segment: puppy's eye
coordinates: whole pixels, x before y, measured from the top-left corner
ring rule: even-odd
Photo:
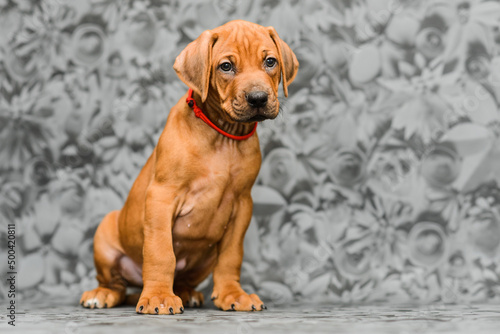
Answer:
[[[222,71],[227,72],[228,72],[232,70],[232,64],[229,62],[225,62],[221,64],[220,65],[219,67]]]
[[[265,65],[270,68],[274,67],[276,65],[277,61],[275,58],[270,57],[265,60]]]

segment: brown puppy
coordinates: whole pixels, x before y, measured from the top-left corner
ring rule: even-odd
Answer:
[[[137,313],[158,314],[183,313],[183,306],[201,306],[204,296],[193,289],[213,271],[214,288],[212,297],[216,306],[224,310],[251,311],[266,308],[256,294],[248,295],[240,286],[240,270],[243,254],[243,239],[252,215],[251,190],[260,168],[261,157],[257,133],[243,140],[232,139],[215,130],[192,112],[197,105],[214,125],[229,135],[242,136],[250,134],[258,121],[275,118],[279,113],[278,88],[282,76],[285,95],[297,72],[298,62],[292,51],[279,37],[274,29],[243,21],[233,21],[210,31],[206,31],[186,47],[175,61],[174,68],[183,82],[193,90],[195,105],[186,103],[187,95],[183,96],[171,110],[163,132],[155,149],[134,184],[122,210],[109,213],[98,227],[94,240],[94,256],[99,287],[83,294],[80,301],[83,306],[93,308],[113,307],[124,302],[126,285],[143,287],[136,309]]]

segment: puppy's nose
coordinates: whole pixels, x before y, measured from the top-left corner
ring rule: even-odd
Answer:
[[[246,99],[248,103],[251,107],[256,108],[264,107],[266,104],[268,100],[268,95],[266,92],[262,91],[252,91],[246,95]]]

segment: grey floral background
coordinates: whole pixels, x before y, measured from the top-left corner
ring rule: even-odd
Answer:
[[[92,235],[104,214],[121,206],[132,183],[156,143],[171,107],[187,90],[171,69],[175,58],[186,45],[204,31],[236,18],[273,26],[296,53],[301,66],[279,119],[258,125],[264,164],[253,192],[255,203],[254,218],[246,237],[242,281],[246,289],[279,304],[300,300],[342,303],[386,301],[459,302],[500,301],[500,1],[313,0],[309,1],[87,0],[0,0],[0,260],[2,278],[7,271],[7,223],[15,221],[19,264],[18,298],[31,299],[55,296],[78,300],[81,292],[96,285],[92,253]],[[0,299],[7,299],[5,280],[0,281]],[[209,280],[201,285],[208,291]]]

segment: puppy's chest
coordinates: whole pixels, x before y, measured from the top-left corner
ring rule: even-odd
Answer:
[[[215,243],[221,239],[228,224],[238,209],[239,203],[245,189],[253,184],[252,175],[245,175],[240,172],[233,172],[230,170],[219,170],[208,172],[195,180],[190,185],[175,221],[173,233],[175,238],[189,240],[203,240]]]

